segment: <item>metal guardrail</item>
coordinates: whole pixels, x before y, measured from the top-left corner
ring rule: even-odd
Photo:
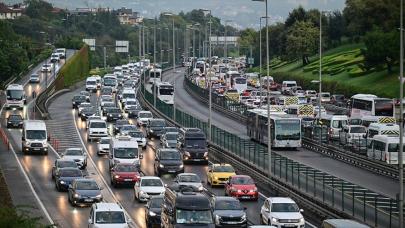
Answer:
[[[368,190],[360,186],[348,182],[328,174],[304,165],[277,154],[272,153],[272,177],[268,179],[268,156],[266,147],[260,144],[239,137],[214,126],[211,133],[212,137],[210,152],[211,156],[217,156],[221,161],[225,160],[230,161],[237,167],[246,168],[245,172],[258,179],[258,183],[263,183],[265,188],[273,187],[282,194],[288,195],[311,210],[319,214],[318,218],[334,217],[353,218],[360,220],[373,226],[386,227],[395,227],[398,223],[398,211],[396,200]],[[207,133],[208,127],[207,123],[177,109],[176,110],[175,121],[173,121],[173,106],[164,103],[157,99],[155,108],[153,105],[153,95],[148,92],[140,96],[141,102],[158,116],[167,119],[172,125],[187,127],[199,127]],[[141,92],[143,91],[141,84]]]

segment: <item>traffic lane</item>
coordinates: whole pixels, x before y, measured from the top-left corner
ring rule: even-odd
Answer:
[[[21,130],[13,129],[9,131],[11,136],[10,141],[15,149],[16,153],[36,192],[52,218],[60,227],[72,227],[76,226],[81,227],[87,226],[87,221],[89,213],[89,208],[74,208],[69,205],[67,194],[66,192],[58,192],[55,187],[55,184],[51,176],[51,170],[55,160],[57,159],[57,155],[50,150],[47,156],[37,155],[24,155],[21,151]]]
[[[184,78],[184,70],[180,73],[175,72],[171,70],[163,74],[163,79],[173,84],[175,83],[175,95],[176,107],[188,113],[201,120],[208,121],[209,109],[204,105],[197,100],[190,96],[183,86]],[[221,113],[212,110],[212,119],[214,125],[231,133],[236,134],[244,138],[247,138],[246,130],[246,126],[239,122],[231,120]]]
[[[302,148],[288,151],[282,150],[273,150],[273,152],[326,173],[330,173],[339,178],[358,185],[384,195],[391,197],[395,197],[399,190],[399,186],[397,185],[396,181],[388,177],[382,176],[340,161],[335,160],[327,156]],[[176,80],[176,105],[182,107],[186,112],[191,114],[194,116],[203,116],[202,113],[208,113],[208,108],[203,104],[199,102],[191,96],[184,90],[183,85],[184,75],[171,71],[163,76],[170,81]],[[225,116],[223,114],[213,110],[212,115],[212,119],[213,125],[222,128],[221,125],[238,126],[239,131],[238,135],[242,134],[246,135],[246,126]],[[185,105],[181,102],[183,101],[188,103]],[[384,183],[377,185],[374,183]],[[200,109],[205,111],[200,111]]]

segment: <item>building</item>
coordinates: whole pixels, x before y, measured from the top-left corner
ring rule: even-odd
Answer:
[[[8,6],[5,4],[0,2],[0,20],[9,19],[14,19],[21,16],[23,11],[24,10],[20,7],[21,5]]]
[[[132,11],[132,9],[124,8],[124,7],[115,11],[121,24],[134,25],[135,25],[142,22],[143,18],[139,16],[139,13],[137,12]]]

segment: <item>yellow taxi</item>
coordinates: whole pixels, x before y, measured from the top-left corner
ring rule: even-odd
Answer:
[[[239,102],[240,96],[237,90],[235,89],[228,89],[225,93],[225,97],[229,100],[230,100],[234,101]]]
[[[207,175],[207,184],[213,186],[224,185],[228,180],[230,176],[236,175],[234,168],[229,164],[214,164],[209,167]]]

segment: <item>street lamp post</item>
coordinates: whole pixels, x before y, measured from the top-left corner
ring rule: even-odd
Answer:
[[[259,82],[260,86],[259,91],[260,97],[259,108],[261,108],[262,104],[262,87],[261,83],[262,67],[262,25],[261,23],[262,19],[266,18],[268,17],[261,16],[259,22],[259,56]]]
[[[154,42],[153,40],[154,44],[153,52],[154,64],[155,69],[156,67],[156,22],[157,20],[155,16],[154,34]],[[154,95],[153,93],[154,101],[154,107],[156,107],[156,96],[157,98],[156,89],[156,77],[154,77],[153,91]]]
[[[211,22],[212,14],[211,10],[202,10],[208,12],[209,12],[210,17],[209,20],[209,48],[208,53],[209,69],[208,73],[209,83],[209,118],[208,122],[209,126],[208,133],[208,137],[209,141],[212,141],[212,137],[211,133],[212,129],[212,87],[211,78],[212,74],[211,69],[211,46],[211,28],[212,20]]]
[[[400,3],[400,97],[399,95],[400,101],[400,116],[399,120],[400,128],[400,136],[398,160],[399,166],[398,170],[399,172],[399,197],[398,201],[399,215],[399,227],[402,228],[404,227],[404,217],[403,210],[404,202],[403,196],[404,198],[403,173],[403,140],[404,122],[403,114],[404,110],[403,105],[403,82],[404,84],[403,77],[403,60],[404,62],[403,55],[404,50],[403,43],[403,0],[401,0]]]
[[[175,48],[175,25],[174,14],[172,13],[164,13],[165,17],[166,16],[172,17],[172,43],[173,59],[173,71],[176,71],[175,62],[176,61],[175,57],[176,53]]]
[[[267,139],[268,149],[268,162],[269,176],[271,179],[272,168],[272,164],[271,145],[271,130],[270,111],[270,92],[269,94],[270,88],[270,83],[267,83],[267,103],[268,127],[268,135]],[[269,61],[269,40],[268,15],[268,0],[253,0],[251,1],[256,1],[265,2],[266,22],[266,56],[267,72],[267,76],[271,75],[270,74]]]

